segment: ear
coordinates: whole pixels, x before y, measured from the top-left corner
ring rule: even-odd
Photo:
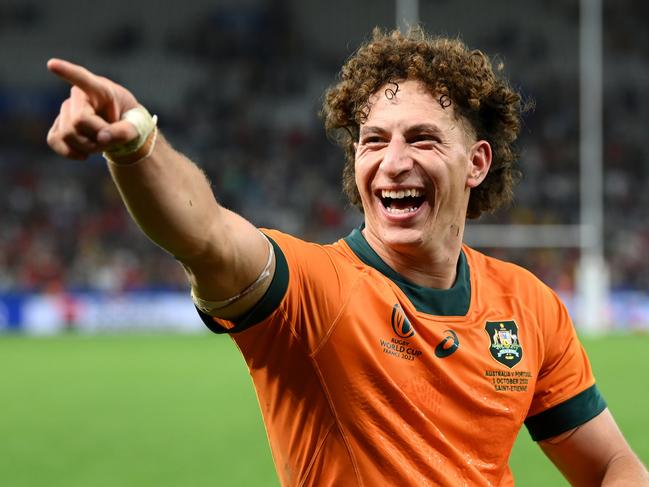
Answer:
[[[471,147],[469,155],[469,167],[467,177],[467,186],[470,188],[476,188],[486,177],[490,168],[492,159],[492,153],[490,145],[486,140],[479,140]]]

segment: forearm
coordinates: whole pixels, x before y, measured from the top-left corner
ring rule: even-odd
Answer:
[[[58,154],[71,159],[84,160],[93,153],[102,152],[107,156],[111,174],[130,213],[145,234],[183,263],[196,295],[208,301],[220,301],[239,294],[258,278],[269,258],[268,241],[255,226],[240,216],[218,205],[206,177],[198,167],[171,147],[158,132],[156,140],[155,119],[142,108],[130,91],[106,78],[98,76],[81,66],[58,59],[48,61],[48,69],[72,85],[70,96],[62,103],[60,111],[47,134],[48,145]],[[236,310],[242,314],[248,309],[244,307]]]
[[[631,452],[627,454],[614,458],[607,466],[601,485],[607,487],[621,487],[626,486],[649,487],[649,474],[638,458]]]
[[[612,487],[632,486],[649,487],[649,479],[645,468],[627,443],[608,409],[581,426],[557,436],[540,442],[539,444],[545,453],[574,487],[601,485]]]
[[[133,164],[124,164],[108,163],[111,175],[132,217],[149,238],[180,260],[195,258],[205,253],[210,245],[215,243],[209,235],[214,235],[213,226],[218,223],[220,214],[223,210],[217,203],[205,175],[194,163],[171,147],[161,134],[159,134],[151,156]]]

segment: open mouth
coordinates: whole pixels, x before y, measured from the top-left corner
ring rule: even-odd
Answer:
[[[391,214],[405,214],[415,212],[425,202],[425,193],[422,189],[409,188],[411,189],[395,190],[382,190],[380,194],[380,200],[387,212]]]

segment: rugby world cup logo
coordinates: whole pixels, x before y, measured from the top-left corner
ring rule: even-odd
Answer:
[[[393,306],[391,319],[392,329],[396,335],[402,338],[409,338],[415,335],[415,331],[400,305],[398,303]]]

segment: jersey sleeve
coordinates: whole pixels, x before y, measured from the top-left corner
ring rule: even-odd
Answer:
[[[588,358],[578,338],[571,319],[565,306],[554,292],[543,286],[539,309],[539,319],[542,337],[542,361],[531,406],[525,424],[533,439],[538,441],[550,438],[585,423],[599,414],[605,409],[606,405],[596,385]]]
[[[260,301],[245,315],[235,321],[224,320],[212,317],[197,310],[206,326],[213,332],[235,334],[259,326],[289,326],[292,334],[308,344],[309,348],[314,349],[333,324],[351,289],[358,277],[358,270],[341,256],[332,246],[326,246],[307,242],[275,230],[263,229],[274,248],[276,259],[276,269],[270,286]]]

